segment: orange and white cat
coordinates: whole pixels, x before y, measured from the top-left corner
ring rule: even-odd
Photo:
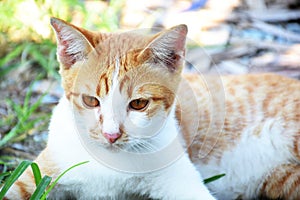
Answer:
[[[77,163],[88,160],[87,164],[75,168],[64,176],[50,194],[49,199],[133,199],[128,195],[137,195],[148,198],[159,199],[247,199],[260,197],[290,199],[300,199],[300,81],[270,74],[229,76],[221,77],[219,84],[215,77],[204,78],[198,75],[181,74],[184,62],[187,26],[180,25],[154,35],[145,35],[138,32],[112,33],[108,34],[91,32],[52,17],[51,23],[56,33],[58,45],[57,53],[60,64],[60,72],[65,93],[53,113],[49,129],[49,138],[47,146],[36,160],[44,174],[55,177],[64,170]],[[28,199],[34,190],[35,184],[32,173],[29,169],[15,184],[8,194],[6,199]],[[208,184],[206,188],[201,180],[225,172],[224,177]]]

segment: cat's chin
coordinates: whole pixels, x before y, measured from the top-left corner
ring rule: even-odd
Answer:
[[[149,151],[145,150],[140,150],[138,151],[131,146],[121,143],[115,143],[113,144],[105,143],[100,145],[107,150],[112,153],[123,153],[121,152],[126,153],[149,153]]]
[[[102,143],[101,146],[107,150],[113,153],[118,153],[124,150],[124,148],[122,144],[116,144]]]

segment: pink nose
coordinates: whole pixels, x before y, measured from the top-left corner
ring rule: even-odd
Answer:
[[[103,133],[104,137],[111,143],[113,143],[117,141],[117,139],[121,137],[121,133]]]

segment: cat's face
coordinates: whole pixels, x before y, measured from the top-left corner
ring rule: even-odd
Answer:
[[[58,47],[58,57],[61,65],[60,72],[62,76],[62,82],[67,98],[71,103],[76,121],[81,132],[87,133],[89,137],[97,141],[102,145],[108,147],[116,146],[131,150],[140,149],[153,150],[155,141],[160,139],[160,130],[164,127],[168,117],[174,110],[174,103],[183,63],[185,39],[187,31],[186,26],[182,25],[160,33],[153,36],[143,35],[139,32],[131,32],[115,34],[103,34],[90,32],[57,19],[52,19],[51,23],[57,35]]]

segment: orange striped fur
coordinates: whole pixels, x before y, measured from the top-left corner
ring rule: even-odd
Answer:
[[[300,81],[272,74],[254,74],[233,76],[211,77],[200,76],[195,74],[181,74],[183,65],[184,53],[184,39],[187,28],[183,25],[175,27],[152,36],[134,32],[107,34],[92,32],[80,28],[58,19],[52,19],[52,25],[57,35],[58,45],[58,58],[61,64],[60,72],[67,102],[71,105],[74,116],[84,116],[89,127],[86,129],[91,138],[104,145],[109,145],[103,134],[109,130],[116,131],[122,135],[113,143],[125,145],[131,140],[130,136],[131,130],[128,126],[126,120],[132,110],[128,105],[131,100],[140,98],[149,100],[149,105],[137,112],[137,116],[144,116],[148,119],[153,119],[163,114],[168,117],[176,103],[176,117],[191,161],[200,174],[205,178],[224,172],[226,176],[207,185],[217,199],[245,199],[258,198],[281,199],[300,199]],[[47,147],[36,160],[42,170],[43,174],[56,177],[68,163],[68,158],[62,155],[69,155],[54,148],[54,143],[69,143],[70,138],[65,141],[62,135],[69,127],[54,127],[50,126],[49,142]],[[26,172],[14,186],[6,198],[11,199],[28,199],[35,187],[33,177],[30,171]],[[109,121],[104,111],[110,107],[96,107],[93,112],[82,101],[82,95],[87,95],[99,100],[100,104],[104,102],[112,95],[112,91],[117,94],[111,99],[118,109],[116,116]],[[116,119],[117,129],[107,129],[105,123],[110,123]],[[78,195],[84,193],[78,188],[73,190]],[[100,115],[94,122],[92,117],[96,113]],[[52,130],[64,129],[60,134]],[[72,184],[67,191],[72,192]],[[63,117],[65,111],[59,111]],[[178,174],[186,170],[182,169]],[[145,190],[143,194],[151,190]],[[114,128],[115,124],[109,126]],[[67,121],[72,119],[63,119]]]

